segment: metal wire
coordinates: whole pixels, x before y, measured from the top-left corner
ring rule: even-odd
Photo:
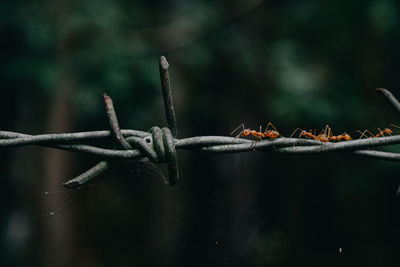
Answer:
[[[163,96],[164,104],[168,125],[171,130],[173,137],[177,137],[177,130],[176,119],[174,110],[171,90],[170,85],[170,80],[168,71],[169,65],[165,57],[161,55],[159,63],[159,66],[161,85]]]
[[[288,154],[308,154],[338,152],[344,152],[371,158],[400,162],[400,153],[396,153],[372,150],[370,148],[389,145],[400,144],[400,135],[355,140],[340,142],[323,142],[315,140],[298,138],[288,138],[282,137],[254,142],[250,140],[225,136],[200,136],[180,139],[176,138],[177,129],[171,94],[168,72],[167,73],[168,64],[164,56],[160,58],[160,72],[161,82],[164,98],[164,103],[169,127],[160,128],[156,126],[151,128],[148,132],[135,130],[120,129],[112,100],[109,96],[104,95],[106,110],[111,130],[94,131],[73,133],[31,135],[7,131],[0,131],[0,148],[36,145],[99,156],[105,159],[88,170],[63,184],[69,188],[79,187],[108,169],[114,160],[126,160],[146,158],[155,163],[168,163],[168,185],[175,185],[179,177],[177,153],[175,149],[183,149],[215,153],[234,153],[252,151],[272,152]],[[86,145],[85,141],[97,139],[109,139],[114,138],[123,150]],[[400,104],[394,96],[386,89],[377,89],[388,101],[396,111],[400,112]]]

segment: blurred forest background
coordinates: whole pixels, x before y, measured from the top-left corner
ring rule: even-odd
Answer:
[[[378,87],[387,88],[400,98],[398,75],[400,36],[400,4],[394,0],[334,1],[296,0],[164,1],[153,0],[117,1],[16,0],[0,3],[1,90],[0,129],[35,134],[108,129],[108,124],[101,95],[106,92],[113,98],[121,127],[142,130],[165,125],[158,69],[159,56],[164,55],[168,60],[180,138],[201,135],[227,135],[242,122],[252,129],[271,121],[285,137],[296,128],[321,129],[328,123],[336,133],[347,132],[357,136],[353,131],[400,124],[399,119],[374,89]],[[247,153],[220,155],[178,151],[181,177],[176,189],[163,185],[159,170],[152,170],[137,163],[121,164],[120,168],[106,173],[90,186],[77,190],[65,190],[60,184],[94,165],[98,159],[89,156],[39,147],[25,147],[0,150],[0,266],[322,266],[397,266],[400,234],[399,199],[396,192],[399,181],[400,164],[367,159],[345,154],[293,156],[264,153]]]

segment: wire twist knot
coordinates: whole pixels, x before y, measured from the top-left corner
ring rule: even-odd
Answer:
[[[155,163],[168,163],[168,172],[169,176],[168,185],[175,185],[177,180],[179,176],[178,167],[178,162],[174,139],[172,133],[170,129],[166,127],[161,128],[154,126],[148,131],[152,134],[143,139],[134,137],[134,139],[131,137],[127,138],[128,142],[134,141],[134,145],[138,145],[137,148],[148,158]],[[136,142],[139,139],[141,141]]]

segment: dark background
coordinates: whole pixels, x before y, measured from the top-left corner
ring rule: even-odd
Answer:
[[[72,1],[60,0],[36,1],[18,0],[0,4],[1,129],[33,134],[107,129],[108,125],[101,94],[106,93],[112,97],[122,128],[147,130],[156,125],[165,126],[158,70],[158,57],[165,54],[170,64],[170,73],[180,138],[203,135],[227,135],[241,123],[253,129],[272,121],[284,136],[289,136],[295,128],[320,129],[329,124],[336,134],[346,131],[357,138],[356,130],[384,128],[391,123],[400,124],[399,119],[374,89],[378,87],[388,88],[399,98],[398,69],[400,38],[400,5],[394,0],[283,1],[244,0],[222,1],[147,1],[106,0]],[[399,198],[396,194],[400,164],[367,159],[345,154],[293,156],[257,152],[223,155],[179,151],[181,179],[174,189],[163,184],[161,170],[138,163],[121,163],[119,167],[104,174],[91,185],[78,190],[66,190],[60,185],[98,162],[94,157],[40,147],[2,148],[0,155],[0,266],[397,266],[400,234]]]

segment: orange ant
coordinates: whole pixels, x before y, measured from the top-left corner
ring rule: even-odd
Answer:
[[[274,126],[271,122],[269,122],[266,127],[264,131],[262,138],[269,137],[270,139],[274,139],[279,137],[280,136],[281,136],[279,132]],[[268,130],[270,126],[274,129],[272,130]],[[261,125],[260,127],[260,133],[261,131]]]
[[[314,140],[317,140],[323,142],[329,142],[330,140],[330,136],[331,130],[327,124],[325,128],[326,129],[321,130],[320,134],[319,135],[314,137]]]
[[[352,138],[349,134],[345,133],[342,134],[337,136],[333,136],[330,138],[334,141],[348,141],[352,140]]]
[[[290,135],[290,139],[294,134],[294,133],[298,131],[299,129],[300,131],[299,138],[303,136],[304,137],[307,139],[314,139],[315,135],[313,135],[311,128],[308,133],[306,130],[303,130],[299,128],[298,128]]]
[[[357,132],[361,134],[360,139],[365,136],[366,138],[374,138],[383,137],[385,133],[386,134],[390,135],[394,132],[390,129],[388,128],[384,128],[382,131],[379,127],[378,130],[379,131],[375,136],[372,132],[368,130],[364,130],[364,132],[357,130]],[[366,135],[367,132],[370,136],[368,137]]]
[[[351,136],[345,132],[339,135],[335,136],[334,137],[333,132],[331,128],[327,125],[325,129],[325,134],[327,130],[328,132],[328,137],[329,141],[348,141],[352,140]]]
[[[326,129],[321,131],[321,132],[317,137],[315,134],[315,129],[313,135],[311,128],[308,132],[305,130],[301,130],[303,129],[298,128],[292,133],[290,137],[292,137],[296,131],[300,130],[299,138],[303,136],[304,137],[307,139],[312,139],[317,140],[323,142],[328,142],[329,140],[329,136],[326,135],[327,129],[329,128],[328,125]]]
[[[260,131],[253,130],[249,128],[245,129],[244,124],[239,125],[234,131],[232,131],[230,135],[233,135],[236,131],[242,127],[243,130],[236,135],[232,142],[237,138],[240,137],[245,136],[252,135],[252,141],[254,142],[254,137],[256,137],[256,141],[257,143],[260,139],[268,137],[268,138],[273,139],[277,138],[277,137],[281,136],[277,129],[274,126],[271,122],[269,122],[266,127],[263,133],[260,125]],[[269,126],[273,128],[273,130],[269,130]]]
[[[323,142],[336,141],[343,141],[343,140],[347,141],[352,140],[351,136],[349,134],[345,133],[342,134],[337,136],[334,136],[331,128],[327,125],[326,125],[325,129],[321,130],[320,134],[319,135],[315,135],[315,129],[313,135],[312,130],[308,131],[302,130],[298,128],[294,131],[290,137],[292,137],[296,131],[300,130],[301,131],[299,137],[299,138],[303,136],[308,139],[311,139]]]

